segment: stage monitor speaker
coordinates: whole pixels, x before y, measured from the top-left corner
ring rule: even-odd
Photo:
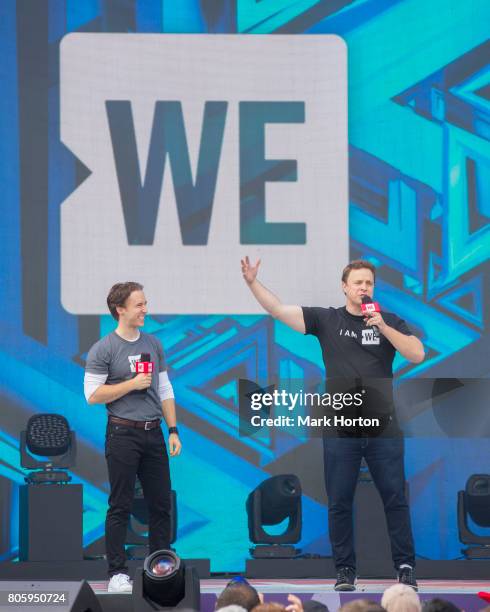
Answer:
[[[45,612],[103,612],[95,594],[89,585],[87,581],[50,581],[38,580],[24,581],[10,580],[8,581],[0,581],[0,612],[10,612],[15,609],[38,610]]]

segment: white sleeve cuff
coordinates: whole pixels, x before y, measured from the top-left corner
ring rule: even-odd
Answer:
[[[159,396],[161,401],[172,398],[174,398],[174,394],[172,385],[169,379],[167,371],[159,372]]]
[[[108,374],[97,374],[89,372],[85,372],[84,381],[84,394],[87,401],[88,402],[90,398],[100,386],[104,385],[108,377]]]

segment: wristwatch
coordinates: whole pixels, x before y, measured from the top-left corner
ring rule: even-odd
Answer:
[[[178,436],[178,428],[176,427],[169,427],[168,431],[170,435],[171,434],[177,434]]]

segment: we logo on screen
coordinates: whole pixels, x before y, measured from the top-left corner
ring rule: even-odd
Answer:
[[[348,258],[347,119],[347,63],[345,43],[337,36],[290,36],[99,34],[68,34],[61,43],[60,125],[62,142],[92,173],[61,205],[61,296],[64,307],[74,314],[101,314],[107,311],[105,299],[109,288],[117,281],[136,280],[144,285],[152,312],[175,314],[251,314],[263,312],[244,284],[240,271],[240,259],[245,255],[263,259],[259,278],[287,303],[328,304],[338,301],[338,277]]]

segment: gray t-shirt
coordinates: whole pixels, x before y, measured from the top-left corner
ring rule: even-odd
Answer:
[[[161,342],[154,336],[141,332],[138,340],[130,342],[122,338],[114,332],[112,332],[95,343],[88,353],[86,364],[86,372],[101,375],[107,375],[106,385],[117,384],[132,378],[136,375],[136,368],[135,363],[140,360],[141,354],[149,353],[154,366],[151,386],[145,390],[135,390],[106,405],[109,414],[123,418],[141,421],[153,420],[162,417],[162,408],[158,390],[159,382],[159,373],[167,369]]]

